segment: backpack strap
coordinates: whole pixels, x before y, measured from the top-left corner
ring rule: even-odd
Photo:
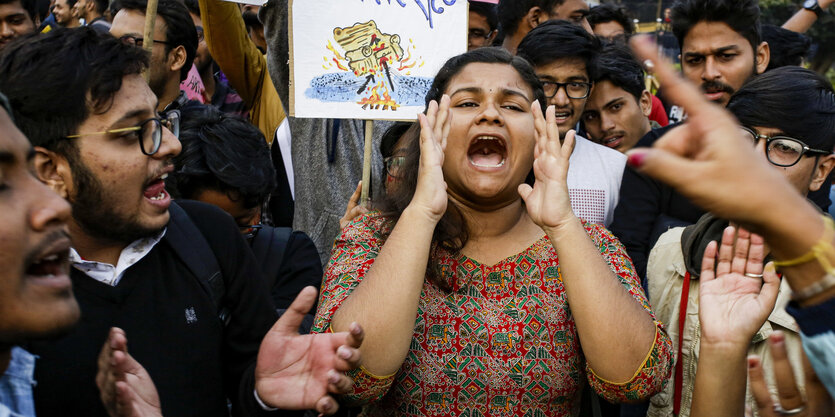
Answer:
[[[168,241],[169,245],[192,273],[196,276],[201,286],[211,299],[218,313],[218,317],[224,325],[228,324],[229,318],[229,309],[222,306],[226,291],[224,280],[217,258],[203,234],[183,209],[173,201],[169,209],[170,219],[164,239]]]
[[[272,291],[285,256],[285,251],[293,230],[288,227],[273,227],[265,225],[253,239],[251,246],[254,254],[260,265],[269,290]],[[280,253],[280,257],[275,255]]]

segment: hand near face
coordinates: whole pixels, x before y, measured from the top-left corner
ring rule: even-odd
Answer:
[[[364,335],[359,325],[352,323],[350,332],[299,335],[298,329],[305,315],[311,308],[316,298],[316,290],[312,287],[306,287],[298,296],[265,337],[260,348],[255,373],[255,382],[258,395],[266,405],[282,409],[315,409],[318,413],[331,414],[337,411],[338,405],[332,395],[350,393],[353,383],[343,372],[355,369],[359,364],[360,355],[359,348]]]
[[[100,391],[100,397],[106,410],[111,417],[144,417],[161,416],[160,400],[154,384],[149,374],[127,351],[127,339],[124,331],[118,328],[112,328],[98,358],[98,371],[96,377],[96,383]]]
[[[345,213],[339,221],[340,225],[340,229],[344,229],[349,224],[356,218],[368,212],[368,208],[364,205],[360,204],[360,200],[362,187],[362,181],[360,181],[355,190],[351,196],[347,205]]]
[[[544,118],[539,103],[533,103],[532,108],[534,118],[536,141],[533,168],[536,180],[533,187],[527,184],[519,184],[518,191],[525,203],[529,215],[533,221],[547,233],[576,218],[571,208],[567,182],[567,177],[569,162],[575,143],[575,132],[572,130],[567,133],[563,143],[561,144],[553,106],[549,106]]]
[[[430,219],[438,222],[446,210],[448,201],[447,188],[442,169],[444,161],[444,154],[451,125],[450,100],[449,96],[444,95],[441,100],[440,105],[434,100],[430,102],[426,114],[419,114],[418,117],[421,129],[420,138],[420,159],[417,184],[414,196],[408,207],[424,212]]]
[[[649,149],[634,149],[628,152],[630,165],[642,172],[669,184],[697,204],[720,217],[735,220],[745,224],[759,223],[766,217],[771,198],[778,195],[788,198],[799,198],[797,193],[778,170],[773,169],[755,150],[751,143],[743,138],[735,121],[729,112],[718,105],[708,102],[697,87],[681,78],[666,60],[659,56],[655,44],[647,38],[637,37],[630,42],[639,58],[651,61],[668,98],[683,107],[688,115],[687,121],[681,126],[665,134]]]
[[[737,230],[733,227],[728,227],[724,230],[717,256],[717,242],[710,242],[704,252],[699,291],[700,302],[699,315],[701,326],[701,342],[719,345],[732,344],[739,346],[747,346],[754,335],[764,323],[774,308],[779,290],[780,282],[772,263],[763,268],[765,249],[763,238],[742,229]]]

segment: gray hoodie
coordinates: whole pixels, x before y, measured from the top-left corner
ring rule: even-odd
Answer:
[[[364,148],[364,122],[360,120],[307,119],[288,117],[292,139],[291,151],[295,182],[295,204],[293,229],[307,233],[317,246],[323,265],[329,258],[333,242],[340,232],[339,219],[343,216],[348,201],[362,175]],[[289,116],[289,85],[288,0],[271,0],[259,11],[259,17],[263,23],[268,46],[267,56],[269,73],[277,89],[285,110]],[[382,135],[392,122],[374,122],[372,165],[372,196],[382,196],[383,186],[378,179],[382,177],[383,164],[379,148]]]

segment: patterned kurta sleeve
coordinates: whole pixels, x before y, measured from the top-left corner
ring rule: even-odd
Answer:
[[[316,315],[312,329],[313,333],[329,332],[332,318],[341,305],[361,281],[373,263],[384,242],[383,235],[389,227],[386,220],[380,217],[378,213],[369,213],[356,219],[343,230],[340,237],[335,241],[330,259],[326,269]],[[378,400],[384,396],[394,382],[394,375],[378,376],[369,373],[362,367],[347,374],[354,380],[354,391],[342,399],[352,405],[358,405]]]
[[[647,398],[661,391],[672,370],[673,360],[671,341],[663,327],[662,323],[658,321],[651,309],[631,262],[622,245],[610,232],[600,225],[587,223],[585,227],[593,241],[597,244],[602,255],[627,291],[647,312],[652,318],[656,327],[654,342],[641,365],[629,381],[619,383],[608,381],[596,375],[593,369],[586,364],[588,379],[594,390],[607,400],[614,402],[636,402]]]

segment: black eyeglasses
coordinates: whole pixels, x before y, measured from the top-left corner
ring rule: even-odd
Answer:
[[[260,224],[253,224],[255,225],[239,226],[239,230],[240,230],[244,239],[248,241],[255,238],[260,230],[264,227]]]
[[[472,41],[476,40],[481,41],[489,39],[493,32],[493,30],[486,34],[483,30],[479,29],[470,29],[468,32],[468,41]]]
[[[586,82],[579,82],[575,81],[564,83],[542,80],[540,80],[543,86],[544,93],[547,98],[553,98],[561,88],[565,88],[566,95],[570,98],[575,99],[584,99],[588,97],[592,83]]]
[[[786,136],[768,136],[760,134],[752,129],[745,127],[740,128],[747,139],[748,138],[756,145],[760,139],[766,139],[766,157],[771,164],[781,167],[790,167],[797,164],[804,155],[828,155],[832,153],[831,151],[812,149],[803,142],[797,139]]]
[[[124,35],[119,38],[123,43],[139,47],[142,47],[144,43],[144,38],[139,36],[131,35]],[[166,41],[157,40],[153,40],[155,44],[158,43],[166,45],[170,45],[170,43]]]
[[[384,162],[386,173],[390,176],[394,178],[398,178],[399,169],[405,160],[405,156],[389,156],[391,157],[384,158]]]
[[[178,110],[172,110],[166,113],[165,117],[157,117],[148,119],[141,122],[135,126],[96,132],[82,133],[66,136],[67,139],[73,139],[93,135],[116,134],[128,138],[132,135],[135,135],[140,147],[142,153],[149,156],[153,155],[159,150],[162,140],[162,127],[167,128],[177,138],[179,134],[179,128],[180,114]]]

